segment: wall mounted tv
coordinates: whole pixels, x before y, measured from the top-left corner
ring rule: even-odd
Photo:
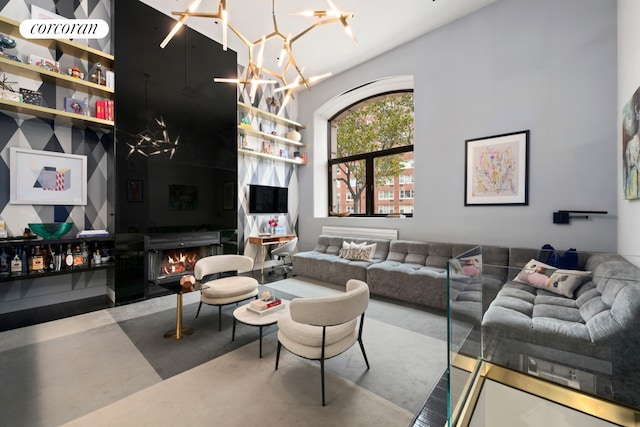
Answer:
[[[249,213],[260,214],[285,213],[288,211],[288,188],[249,184]]]

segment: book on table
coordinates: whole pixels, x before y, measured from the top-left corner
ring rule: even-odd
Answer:
[[[259,300],[253,301],[247,306],[247,310],[256,313],[260,315],[265,315],[284,308],[285,305],[283,304],[281,298],[273,301],[268,301]]]

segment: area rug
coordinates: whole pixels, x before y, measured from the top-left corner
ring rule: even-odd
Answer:
[[[446,367],[446,316],[396,304],[372,299],[366,314],[363,339],[372,370],[367,371],[360,349],[356,345],[342,355],[327,361],[326,369],[412,412],[417,412]],[[235,341],[231,341],[234,306],[223,307],[223,330],[218,332],[218,307],[203,305],[199,317],[195,318],[198,302],[184,303],[183,320],[185,326],[194,327],[194,334],[180,341],[162,338],[165,331],[175,326],[175,309],[167,309],[117,322],[122,329],[162,378],[166,379],[228,353],[256,340],[259,335],[258,328],[237,323]],[[268,289],[279,297],[289,299],[296,297],[317,297],[345,291],[339,287],[303,278],[291,278],[261,286],[262,290]],[[270,360],[275,364],[276,334],[278,328],[274,325],[263,329],[263,361]],[[254,355],[258,359],[258,349]]]
[[[182,425],[241,426],[245,425],[282,426],[408,426],[413,414],[329,371],[326,376],[327,407],[322,407],[318,368],[309,361],[288,354],[282,354],[279,369],[275,372],[272,358],[261,360],[257,358],[257,342],[253,342],[241,348],[141,391],[67,424],[69,426],[175,426]]]

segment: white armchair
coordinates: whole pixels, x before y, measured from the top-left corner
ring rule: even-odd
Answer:
[[[369,289],[367,283],[354,279],[347,281],[345,293],[325,297],[307,298],[296,298],[291,301],[289,313],[284,313],[278,322],[278,340],[275,370],[277,370],[282,345],[292,353],[304,358],[320,361],[321,375],[322,402],[325,407],[324,366],[324,361],[345,352],[358,341],[368,370],[369,364],[362,340],[362,335],[364,316],[369,300]]]
[[[257,297],[258,293],[258,281],[252,277],[238,275],[215,278],[211,280],[207,280],[207,276],[225,272],[250,271],[253,267],[253,258],[242,255],[227,254],[210,256],[199,259],[194,266],[194,275],[197,280],[208,286],[208,288],[202,290],[200,303],[196,315],[197,318],[203,303],[211,305],[218,306],[219,316],[219,330],[221,330],[222,314],[222,306],[235,303],[252,298]]]

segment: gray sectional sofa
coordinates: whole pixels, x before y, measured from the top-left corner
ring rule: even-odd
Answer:
[[[569,297],[513,280],[531,259],[539,258],[540,250],[535,249],[452,243],[338,237],[321,235],[314,249],[293,255],[293,274],[344,286],[347,279],[354,278],[367,282],[372,294],[415,303],[431,308],[448,309],[451,317],[468,326],[472,334],[482,335],[477,342],[484,359],[576,388],[638,408],[640,404],[640,337],[640,269],[621,256],[613,254],[579,253],[576,269],[592,272]],[[482,258],[482,274],[474,278],[450,270],[450,286],[447,292],[447,261],[454,257],[461,259],[477,254],[480,249]],[[377,243],[373,259],[366,261],[352,261],[339,256],[344,241]]]
[[[573,297],[563,296],[545,289],[541,289],[513,280],[529,260],[537,258],[538,250],[513,247],[510,251],[508,281],[502,286],[482,317],[482,330],[485,342],[485,359],[504,366],[508,366],[571,386],[580,385],[580,389],[640,408],[640,329],[637,325],[640,320],[640,269],[621,256],[615,254],[579,253],[577,269],[592,273],[573,293]]]
[[[398,240],[389,240],[320,235],[314,250],[296,253],[292,259],[294,275],[303,276],[343,286],[348,278],[355,278],[367,282],[372,294],[392,298],[442,310],[447,310],[447,261],[452,258],[478,246],[474,244],[467,244]],[[376,243],[376,251],[371,261],[355,261],[342,258],[339,254],[344,242],[365,243],[369,244]],[[495,246],[482,246],[484,263],[502,265],[508,260],[508,248]],[[483,279],[490,280],[491,272],[483,273]],[[500,277],[495,279],[503,283],[506,277]],[[505,272],[499,270],[494,272],[499,275]]]

